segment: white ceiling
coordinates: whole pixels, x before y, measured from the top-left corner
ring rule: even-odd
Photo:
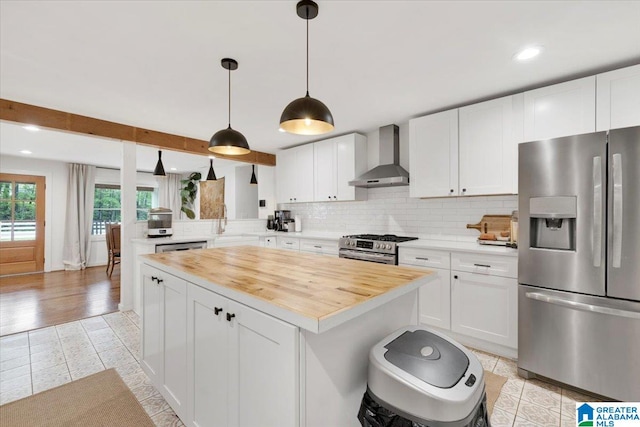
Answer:
[[[8,99],[170,133],[208,140],[214,132],[227,126],[227,72],[220,67],[220,58],[233,57],[239,62],[239,70],[232,72],[232,126],[244,134],[253,149],[269,152],[319,138],[282,134],[277,130],[280,113],[289,102],[305,93],[305,22],[295,14],[295,1],[0,1],[0,97]],[[320,15],[310,22],[310,94],[324,102],[334,114],[336,135],[354,131],[369,133],[380,126],[443,109],[640,61],[640,1],[319,1]],[[512,55],[529,44],[542,44],[545,52],[537,59],[524,64],[513,61]]]

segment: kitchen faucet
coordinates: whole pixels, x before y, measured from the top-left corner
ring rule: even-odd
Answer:
[[[218,216],[217,234],[222,234],[225,230],[225,228],[227,224],[227,209],[226,204],[223,204],[223,213],[222,217]],[[222,225],[222,220],[224,220],[224,225]]]

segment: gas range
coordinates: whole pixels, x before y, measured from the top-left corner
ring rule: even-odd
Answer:
[[[385,234],[387,235],[362,234],[360,235],[350,235],[342,237],[339,241],[339,257],[344,258],[355,259],[373,262],[397,265],[398,243],[409,241],[418,239],[416,237],[407,237]]]

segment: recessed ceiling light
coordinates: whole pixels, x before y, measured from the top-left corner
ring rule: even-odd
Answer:
[[[523,49],[516,53],[512,58],[518,61],[526,61],[532,59],[537,56],[543,51],[542,46],[536,46],[530,46]]]
[[[21,150],[20,153],[25,154],[32,154],[32,152],[28,150]]]
[[[171,167],[170,169],[171,171],[175,171],[178,169],[174,167]]]
[[[25,125],[27,126],[23,126],[23,129],[33,132],[41,131],[40,130],[40,128],[34,125]]]

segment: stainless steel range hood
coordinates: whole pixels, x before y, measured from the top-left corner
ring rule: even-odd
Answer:
[[[351,186],[371,188],[376,187],[401,186],[409,185],[409,173],[399,165],[399,129],[397,125],[392,124],[379,128],[379,157],[380,165],[349,182]]]

